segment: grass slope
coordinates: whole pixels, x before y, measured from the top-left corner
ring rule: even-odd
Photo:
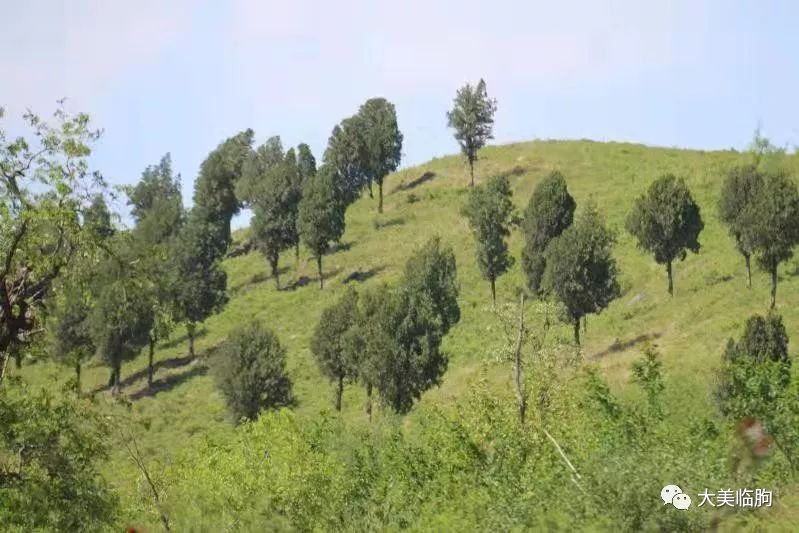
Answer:
[[[726,170],[744,159],[736,151],[706,152],[587,141],[540,141],[485,148],[477,168],[480,177],[501,173],[509,175],[517,208],[522,212],[536,183],[554,168],[563,172],[579,208],[592,198],[618,236],[616,251],[623,294],[603,315],[589,317],[583,356],[600,364],[613,387],[624,394],[630,361],[639,356],[642,340],[655,341],[663,356],[669,394],[685,405],[685,415],[713,409],[709,392],[726,338],[737,334],[749,314],[767,311],[769,282],[765,274],[755,273],[752,290],[746,290],[744,264],[716,214],[717,195]],[[425,394],[417,409],[433,404],[446,405],[464,393],[484,368],[495,387],[510,387],[509,367],[492,364],[494,351],[505,339],[501,324],[491,310],[489,284],[481,279],[475,262],[472,236],[458,212],[468,192],[468,170],[459,157],[449,156],[396,173],[387,179],[385,213],[376,215],[376,201],[365,197],[349,208],[343,248],[324,258],[325,290],[318,290],[315,265],[304,251],[299,266],[290,251],[281,258],[281,283],[295,288],[276,291],[265,261],[257,252],[226,260],[230,301],[224,311],[206,322],[196,346],[202,355],[217,347],[233,328],[250,319],[260,320],[275,330],[287,348],[300,416],[312,416],[333,406],[333,387],[318,372],[309,350],[309,338],[322,310],[343,292],[347,276],[359,270],[366,279],[349,283],[362,286],[397,280],[408,254],[435,234],[454,247],[461,287],[462,319],[444,341],[451,363],[440,387]],[[187,361],[185,333],[181,330],[157,349],[156,393],[146,392],[146,353],[122,368],[130,405],[116,408],[120,414],[128,411],[137,420],[140,448],[155,461],[167,461],[195,438],[232,431],[222,399],[203,363]],[[665,269],[635,248],[632,238],[623,231],[623,221],[634,200],[654,178],[667,171],[686,178],[705,219],[701,253],[675,265],[675,297],[667,295]],[[799,339],[799,262],[782,267],[777,307],[792,338]],[[512,271],[498,280],[498,302],[512,302],[524,279],[520,269],[521,234],[512,234],[510,247],[517,260]],[[355,424],[366,423],[363,412],[364,394],[352,385],[345,390],[343,415]],[[121,453],[109,466],[124,492],[138,486],[138,475]],[[84,388],[103,386],[108,371],[99,364],[85,371]],[[33,380],[43,382],[60,369],[40,363],[22,370]],[[568,338],[572,330],[564,324],[557,333]],[[420,179],[426,171],[435,175],[429,179]],[[796,167],[796,156],[787,161]]]

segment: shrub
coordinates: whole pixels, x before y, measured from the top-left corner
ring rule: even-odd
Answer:
[[[223,346],[214,360],[214,370],[216,381],[224,396],[229,409],[236,419],[255,419],[261,410],[291,405],[292,401],[292,383],[285,370],[285,350],[274,333],[257,322],[253,321],[233,332]]]

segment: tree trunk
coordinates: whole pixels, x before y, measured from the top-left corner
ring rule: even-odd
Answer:
[[[0,351],[0,383],[1,383],[4,377],[5,372],[8,360],[8,355],[6,352]]]
[[[300,262],[300,245],[299,238],[295,244],[295,261],[297,270],[299,270]]]
[[[383,213],[383,184],[382,180],[378,182],[378,213]]]
[[[744,254],[746,267],[747,277],[747,288],[751,289],[752,285],[751,269],[750,262],[750,254]]]
[[[366,389],[367,399],[366,406],[366,410],[370,424],[372,421],[372,384],[367,382]]]
[[[320,290],[324,288],[322,269],[322,258],[321,254],[317,256],[317,263],[319,279],[319,284]]]
[[[493,276],[490,280],[491,291],[492,297],[492,304],[495,308],[496,304],[496,296],[495,279]]]
[[[341,410],[343,390],[343,384],[344,376],[339,376],[337,385],[336,394],[336,401],[335,405],[336,411],[340,412]]]
[[[13,352],[13,354],[15,361],[15,365],[17,369],[21,369],[22,367],[22,350],[21,350],[19,345],[15,345]]]
[[[79,396],[80,395],[82,391],[81,382],[81,364],[79,361],[75,363],[76,383],[76,392]]]
[[[155,339],[151,336],[149,340],[149,348],[148,371],[148,388],[152,388],[153,383],[154,365],[154,357]]]
[[[667,267],[668,283],[668,292],[672,297],[673,295],[673,281],[672,262],[668,260],[666,267]]]
[[[374,198],[372,185],[372,181],[370,179],[368,182],[368,191],[370,199],[372,199]]]
[[[121,375],[121,363],[115,363],[113,374],[113,380],[112,395],[115,396],[119,395],[120,391]]]
[[[115,381],[115,370],[112,366],[108,382],[107,389],[112,389],[114,385]]]
[[[527,399],[524,391],[522,371],[522,347],[524,336],[524,307],[525,297],[523,292],[521,296],[520,308],[519,329],[514,364],[514,380],[518,404],[519,423],[523,425],[525,420],[525,416],[527,404]]]
[[[275,281],[275,285],[277,290],[281,289],[280,288],[279,272],[278,265],[278,258],[273,259],[275,260],[270,260],[270,264],[272,275]]]
[[[577,347],[581,346],[580,339],[580,320],[578,317],[574,322],[573,327],[574,325],[574,337]]]
[[[474,187],[474,163],[470,158],[469,162],[470,168],[470,174],[471,178],[470,187]]]
[[[190,323],[186,325],[187,330],[187,334],[189,342],[189,355],[191,359],[195,358],[195,350],[194,341],[195,329],[196,325],[194,323]]]
[[[771,270],[771,279],[772,283],[771,290],[771,302],[770,309],[774,310],[776,303],[776,297],[778,277],[777,272],[777,265],[775,264]]]
[[[587,316],[586,314],[583,318],[583,333],[585,334],[587,331]]]

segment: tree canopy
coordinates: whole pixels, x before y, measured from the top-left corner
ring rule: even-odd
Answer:
[[[747,287],[751,289],[751,274],[750,259],[754,249],[754,243],[750,242],[751,233],[750,222],[748,218],[758,197],[762,193],[763,183],[763,177],[754,165],[733,168],[728,174],[722,187],[719,200],[719,218],[728,228],[730,235],[735,239],[738,250],[744,256],[747,274]]]
[[[331,241],[337,240],[343,235],[345,227],[345,213],[346,205],[337,195],[333,179],[333,173],[331,167],[323,166],[319,171],[314,179],[306,185],[299,206],[299,227],[300,237],[316,259],[318,270],[320,288],[324,287],[322,268],[322,257],[329,249]]]
[[[496,100],[488,97],[485,81],[481,78],[475,87],[467,83],[457,91],[452,110],[447,113],[448,127],[455,129],[454,135],[459,144],[461,151],[469,164],[471,179],[470,185],[474,187],[474,165],[478,158],[478,152],[493,136],[494,115],[497,108]]]
[[[636,200],[626,220],[626,228],[637,240],[640,248],[653,254],[657,263],[666,265],[668,280],[668,292],[673,296],[673,281],[672,264],[675,259],[684,260],[688,251],[698,254],[700,247],[698,237],[704,226],[699,207],[693,199],[684,179],[678,178],[671,174],[666,174],[652,182],[646,193]]]
[[[357,124],[359,130],[356,137],[361,146],[358,151],[360,160],[359,165],[364,175],[371,194],[372,183],[376,183],[378,187],[378,212],[383,213],[383,182],[386,175],[398,168],[401,159],[403,136],[398,127],[395,106],[384,98],[373,98],[368,100],[359,108]]]

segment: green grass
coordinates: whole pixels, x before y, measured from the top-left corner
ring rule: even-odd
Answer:
[[[579,207],[592,198],[618,236],[616,251],[623,294],[603,315],[589,317],[583,348],[584,357],[599,364],[615,391],[625,394],[630,362],[639,355],[644,337],[657,344],[663,356],[669,394],[685,405],[686,416],[714,409],[709,393],[724,344],[753,312],[766,312],[769,301],[769,281],[766,275],[756,271],[751,291],[746,289],[743,261],[716,215],[716,200],[725,171],[745,157],[735,152],[706,152],[587,141],[545,141],[485,148],[477,168],[479,179],[497,173],[509,174],[517,208],[522,211],[536,183],[551,170],[561,170]],[[201,355],[218,346],[235,327],[254,318],[272,327],[287,348],[299,416],[310,416],[333,407],[333,387],[320,374],[309,351],[309,339],[321,311],[344,291],[344,279],[355,270],[374,273],[368,280],[351,283],[362,287],[397,280],[408,255],[435,234],[454,247],[461,287],[461,321],[446,337],[444,347],[451,360],[441,386],[425,394],[416,409],[432,405],[447,405],[464,394],[486,363],[493,386],[510,387],[510,371],[504,366],[491,364],[495,350],[504,342],[502,325],[491,309],[489,284],[481,279],[475,263],[472,236],[458,212],[468,192],[468,169],[459,157],[450,156],[398,172],[386,180],[385,214],[376,215],[376,201],[364,196],[348,210],[344,248],[324,258],[325,290],[318,290],[315,265],[305,251],[298,266],[291,251],[281,257],[281,282],[286,286],[306,276],[310,282],[293,290],[276,291],[265,261],[257,252],[226,260],[230,301],[225,310],[205,323],[196,347]],[[138,444],[153,463],[168,462],[194,440],[233,431],[221,397],[201,362],[158,370],[156,380],[171,380],[161,391],[114,408],[120,415],[128,410],[137,421]],[[623,221],[634,200],[654,178],[667,171],[685,177],[701,209],[706,228],[701,235],[702,251],[675,265],[675,297],[667,295],[665,269],[637,249],[631,237],[623,231]],[[790,336],[799,339],[799,264],[788,263],[781,268],[777,303]],[[511,302],[524,280],[520,268],[521,235],[515,231],[509,245],[517,261],[512,270],[498,281],[498,301]],[[124,494],[133,494],[140,483],[137,473],[120,451],[107,467]],[[345,391],[343,416],[354,424],[366,424],[362,390],[350,385]],[[186,356],[185,331],[177,330],[170,341],[160,346],[155,359],[161,362]],[[55,366],[44,363],[24,367],[22,372],[33,381],[44,383],[60,372]],[[108,370],[94,364],[84,372],[84,389],[100,387],[107,380]],[[146,353],[123,367],[123,378],[146,368]],[[146,372],[127,386],[124,393],[135,396],[146,387]],[[433,172],[435,177],[407,191],[399,188],[426,173]],[[563,324],[556,333],[568,339],[571,329]],[[786,162],[799,169],[796,156]],[[414,412],[405,419],[412,426]]]

